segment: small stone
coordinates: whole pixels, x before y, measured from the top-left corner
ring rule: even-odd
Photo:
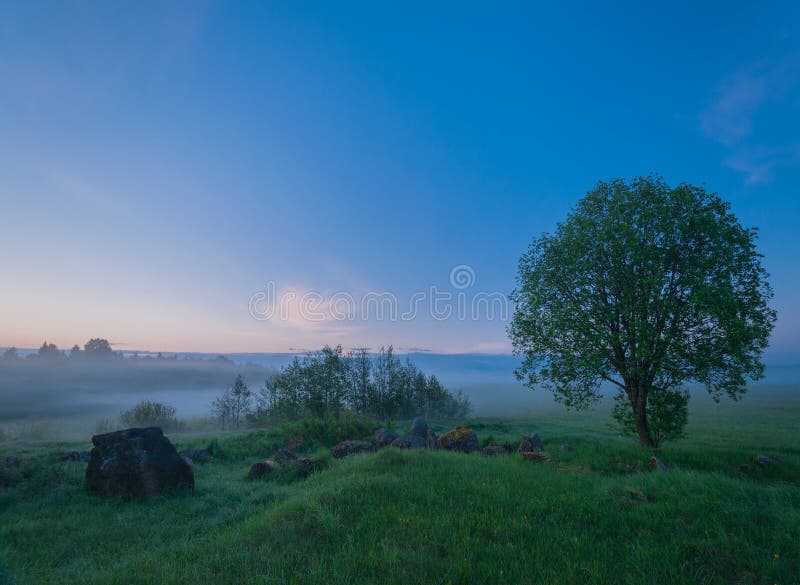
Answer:
[[[385,428],[381,428],[376,430],[373,437],[375,444],[379,447],[385,447],[390,445],[394,440],[398,438],[397,434],[390,430]]]
[[[652,456],[649,461],[650,468],[655,471],[666,471],[667,469],[666,465],[659,459],[654,456]]]
[[[522,453],[529,452],[542,452],[546,450],[540,438],[539,437],[538,433],[533,433],[528,437],[523,437],[519,446],[518,451]]]
[[[313,469],[313,463],[311,459],[306,457],[297,457],[293,462],[293,464],[298,473],[302,477],[307,477],[312,473]]]
[[[760,454],[754,459],[756,463],[761,466],[769,466],[773,465],[777,463],[774,459],[766,455]]]
[[[280,465],[282,466],[294,462],[299,458],[289,450],[285,449],[279,449],[275,454],[272,459]]]
[[[499,444],[495,442],[491,442],[481,450],[482,455],[487,456],[492,456],[505,455],[513,452],[513,447],[510,445]]]
[[[280,465],[272,460],[263,460],[265,461],[258,462],[252,465],[248,473],[248,478],[252,480],[259,479],[272,472],[280,469]]]
[[[5,459],[5,466],[8,468],[19,468],[21,464],[20,459],[14,455],[8,455]]]
[[[371,443],[359,440],[349,440],[341,442],[332,448],[332,456],[337,459],[361,453],[371,452],[375,451],[375,446]]]
[[[548,453],[543,451],[524,451],[520,453],[524,460],[533,462],[550,461],[550,457]]]
[[[565,443],[564,443],[559,446],[559,452],[563,452],[562,453],[570,451],[571,449],[569,445]]]
[[[646,494],[640,490],[632,489],[628,491],[629,496],[634,500],[645,503],[648,502],[648,498]]]

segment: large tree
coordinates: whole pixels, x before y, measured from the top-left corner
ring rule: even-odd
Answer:
[[[767,304],[773,295],[755,245],[756,228],[744,228],[730,211],[729,203],[699,187],[683,184],[670,188],[660,176],[650,176],[627,181],[620,179],[597,183],[553,233],[536,237],[520,260],[516,291],[511,295],[516,306],[509,332],[516,353],[524,357],[516,375],[531,388],[541,384],[570,408],[587,408],[601,397],[603,387],[617,387],[615,418],[645,446],[657,446],[662,440],[679,437],[687,420],[688,382],[700,382],[716,400],[725,394],[736,400],[746,392],[746,380],[763,376],[761,359],[777,314]]]

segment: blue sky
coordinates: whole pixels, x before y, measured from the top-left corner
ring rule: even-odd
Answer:
[[[375,347],[383,343],[447,352],[509,351],[503,319],[435,319],[423,311],[414,320],[254,319],[248,308],[252,295],[274,281],[278,292],[317,293],[327,302],[338,291],[359,299],[369,291],[390,292],[406,308],[415,293],[433,287],[456,294],[449,277],[454,266],[469,265],[476,278],[465,294],[512,290],[517,260],[532,236],[551,229],[598,179],[660,172],[670,182],[699,183],[729,199],[743,224],[761,227],[760,247],[771,275],[779,317],[772,354],[795,356],[800,348],[800,314],[797,223],[800,218],[800,6],[792,2],[594,6],[521,3],[486,6],[368,3],[171,3],[16,2],[0,5],[0,245],[4,251],[0,297],[0,345],[38,346],[44,338],[65,347],[97,335],[109,338],[117,347],[177,351],[282,351],[331,343]]]

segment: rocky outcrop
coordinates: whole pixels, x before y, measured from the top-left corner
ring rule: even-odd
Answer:
[[[366,441],[356,440],[347,440],[341,442],[332,448],[331,452],[333,457],[338,459],[346,457],[351,455],[375,451],[375,447],[373,444]]]
[[[479,443],[478,438],[474,431],[467,427],[458,427],[442,435],[438,440],[439,446],[443,449],[453,451],[457,451],[465,453],[470,453],[479,449]]]
[[[385,447],[390,445],[394,440],[398,438],[397,434],[390,430],[385,428],[381,428],[376,430],[373,436],[374,443],[379,447]]]
[[[92,441],[94,447],[91,452],[85,476],[88,489],[93,492],[105,495],[118,495],[129,498],[145,498],[161,494],[166,491],[189,489],[194,489],[194,475],[191,467],[178,453],[174,446],[164,435],[160,427],[134,428],[93,436]]]

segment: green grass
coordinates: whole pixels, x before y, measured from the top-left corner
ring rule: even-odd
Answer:
[[[0,444],[0,454],[13,450],[24,461],[21,484],[0,491],[0,582],[22,583],[418,583],[422,584],[471,583],[800,583],[800,447],[796,430],[797,408],[762,408],[757,412],[705,410],[694,415],[685,440],[662,448],[657,455],[670,467],[666,472],[650,472],[646,464],[651,454],[607,427],[607,414],[546,413],[526,420],[470,420],[480,439],[519,440],[519,434],[539,431],[553,459],[546,463],[525,463],[517,455],[495,458],[441,452],[384,450],[339,461],[330,459],[325,446],[347,434],[368,436],[371,426],[349,420],[341,425],[301,423],[279,429],[219,436],[215,446],[220,458],[196,468],[196,492],[133,502],[90,495],[83,489],[84,464],[58,462],[55,454],[74,444]],[[324,468],[303,481],[285,475],[252,483],[245,478],[249,464],[288,442],[322,459]],[[182,446],[206,446],[213,438],[209,436],[175,436]],[[760,452],[779,460],[774,467],[761,468],[751,463]],[[571,450],[559,453],[560,443],[569,443]],[[433,424],[438,433],[452,425]]]

